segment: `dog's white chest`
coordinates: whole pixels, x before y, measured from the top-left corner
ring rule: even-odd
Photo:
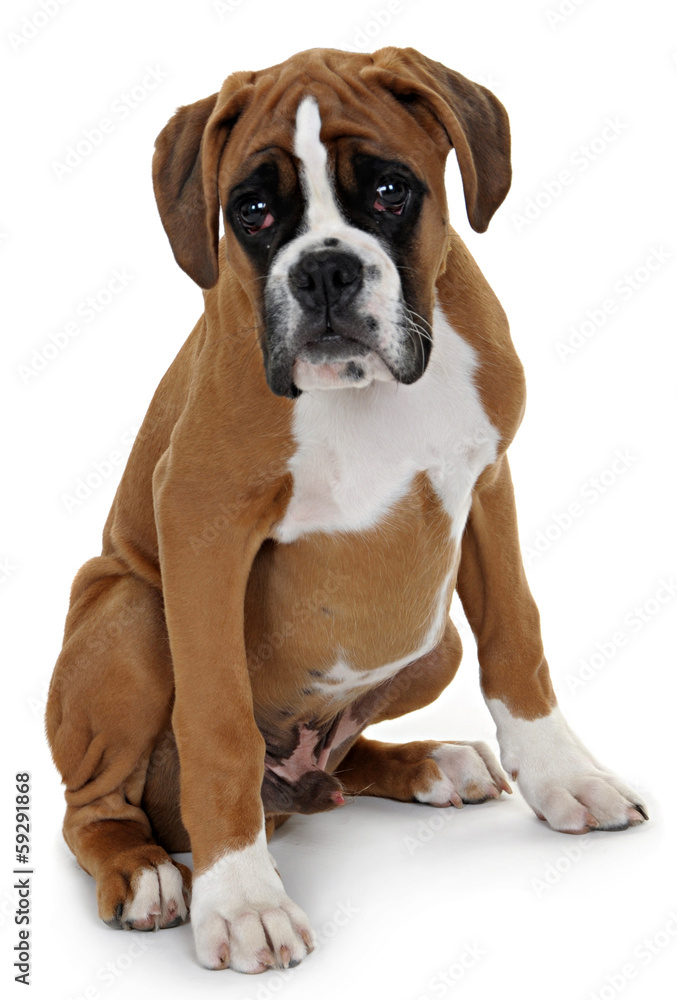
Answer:
[[[383,522],[391,506],[406,494],[416,473],[426,472],[452,520],[453,537],[460,537],[469,511],[472,487],[483,468],[495,459],[499,436],[484,412],[474,380],[477,364],[475,352],[450,325],[439,306],[434,313],[432,354],[424,376],[412,385],[376,381],[364,388],[351,388],[304,393],[295,403],[293,433],[297,448],[288,465],[293,477],[293,493],[283,518],[274,530],[276,539],[287,544],[308,533],[362,531]]]

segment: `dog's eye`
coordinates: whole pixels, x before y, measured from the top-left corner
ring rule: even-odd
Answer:
[[[397,178],[384,178],[376,189],[377,196],[373,207],[378,211],[387,211],[393,214],[400,215],[404,209],[409,195],[409,187],[405,182]]]
[[[239,217],[245,230],[248,234],[252,235],[272,225],[274,219],[268,208],[267,203],[262,198],[250,197],[242,202],[239,207]]]

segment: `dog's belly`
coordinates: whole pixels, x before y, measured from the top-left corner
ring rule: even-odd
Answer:
[[[258,554],[251,572],[245,603],[245,635],[255,703],[282,705],[295,692],[330,705],[349,704],[365,689],[386,680],[408,662],[432,648],[441,636],[451,599],[458,552],[449,517],[425,474],[418,474],[406,496],[396,503],[382,523],[364,532],[311,533],[289,544],[267,541]]]

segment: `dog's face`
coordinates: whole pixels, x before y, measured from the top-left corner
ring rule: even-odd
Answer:
[[[267,382],[275,394],[294,397],[304,390],[366,386],[375,379],[410,384],[422,376],[430,356],[435,283],[446,264],[449,231],[444,183],[444,162],[452,143],[457,151],[471,224],[482,232],[510,185],[509,134],[504,110],[491,93],[411,50],[383,49],[371,56],[313,49],[265,72],[230,76],[220,94],[179,111],[158,138],[153,170],[159,209],[179,264],[205,288],[218,280],[218,209],[222,207],[225,227],[225,259],[244,287],[258,320]]]
[[[438,201],[443,191],[433,192],[418,168],[393,146],[348,134],[322,141],[323,120],[318,97],[302,95],[295,112],[289,150],[276,146],[253,151],[243,166],[244,179],[231,182],[225,194],[226,242],[237,240],[245,254],[228,254],[248,282],[260,282],[263,292],[260,301],[264,357],[269,385],[277,394],[292,395],[300,390],[364,385],[375,379],[412,383],[424,372],[430,351],[430,326],[433,284],[446,243],[445,206]],[[424,260],[419,252],[424,215],[427,221]],[[328,134],[335,132],[337,119],[327,110]]]

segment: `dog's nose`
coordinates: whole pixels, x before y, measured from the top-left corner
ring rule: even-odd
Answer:
[[[363,284],[363,264],[356,255],[343,251],[331,249],[325,249],[315,252],[303,254],[297,263],[290,268],[289,275],[290,286],[294,296],[304,308],[312,310],[322,309],[331,310],[344,308],[353,301]]]

